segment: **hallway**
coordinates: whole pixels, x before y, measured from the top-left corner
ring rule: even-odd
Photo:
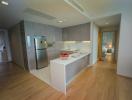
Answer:
[[[35,77],[27,72],[26,72],[19,68],[15,65],[10,63],[8,64],[0,64],[0,100],[132,100],[132,94],[131,96],[132,90],[132,79],[119,76],[116,75],[116,65],[114,64],[99,62],[97,64],[90,68],[88,68],[78,77],[69,85],[67,90],[68,92],[67,96],[64,96],[62,93],[58,92],[57,91]]]

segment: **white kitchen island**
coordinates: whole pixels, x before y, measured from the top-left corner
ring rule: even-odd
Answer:
[[[65,94],[66,94],[66,90],[67,86],[75,77],[76,76],[84,69],[87,68],[88,64],[89,66],[89,58],[90,52],[87,52],[83,53],[79,53],[71,54],[69,58],[66,60],[62,60],[59,58],[55,59],[50,61],[50,65],[51,77],[51,85],[56,89],[64,93]]]

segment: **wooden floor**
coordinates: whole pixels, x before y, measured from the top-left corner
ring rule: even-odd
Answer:
[[[119,76],[116,75],[116,67],[114,64],[106,63],[99,62],[99,63],[90,68],[87,69],[78,77],[70,84],[67,91],[68,91],[67,95],[65,96],[61,93],[55,90],[49,86],[45,83],[36,78],[27,72],[24,71],[13,64],[0,64],[0,100],[132,100],[132,79]]]

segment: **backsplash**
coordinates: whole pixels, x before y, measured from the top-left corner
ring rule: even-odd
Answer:
[[[69,49],[70,50],[77,50],[83,52],[89,52],[87,51],[91,50],[91,41],[64,41],[63,49],[65,50]]]

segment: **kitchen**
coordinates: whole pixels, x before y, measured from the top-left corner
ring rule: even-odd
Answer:
[[[15,47],[13,49],[12,47],[13,58],[17,58],[13,60],[13,61],[22,68],[29,71],[30,73],[39,79],[45,82],[51,86],[62,92],[66,95],[66,87],[75,77],[80,73],[86,68],[90,65],[92,57],[91,53],[93,50],[91,45],[92,45],[90,34],[91,30],[91,23],[87,23],[63,28],[59,28],[51,25],[42,24],[25,20],[20,22],[10,29],[9,32],[11,33],[9,37],[11,42],[11,46]],[[54,66],[56,62],[59,64],[64,63],[63,69],[64,68],[68,65],[76,63],[79,66],[75,67],[76,65],[75,64],[72,70],[74,71],[70,72],[66,72],[69,73],[69,76],[64,76],[65,78],[65,83],[59,83],[59,84],[64,86],[63,90],[59,89],[62,87],[57,87],[54,82],[58,80],[52,77],[59,74],[56,73],[62,72],[64,71],[63,76],[66,71],[71,69],[62,70],[59,71],[59,65],[57,69]],[[55,73],[53,73],[57,71],[58,71],[60,72]],[[46,52],[44,53],[39,53],[41,52]],[[19,52],[19,57],[18,53],[16,53]],[[14,43],[18,42],[17,43],[17,44]],[[16,50],[17,48],[17,52],[16,52]],[[61,75],[62,74],[58,75],[61,76]],[[67,85],[63,85],[66,84],[68,84]],[[20,46],[22,47],[17,47]]]
[[[0,60],[0,99],[3,100],[75,100],[119,100],[132,100],[132,80],[130,79],[132,76],[132,56],[130,52],[132,51],[131,38],[132,36],[131,31],[132,33],[132,11],[131,13],[132,5],[132,0],[95,0],[33,0],[1,0],[0,3]],[[111,39],[107,37],[113,37],[112,41]]]
[[[3,100],[75,100],[119,100],[132,100],[132,80],[130,79],[132,76],[132,56],[130,52],[132,51],[131,39],[132,35],[131,33],[132,31],[132,11],[131,13],[132,5],[132,0],[88,0],[0,0],[0,70],[0,99]]]
[[[19,30],[20,37],[18,37],[22,39],[18,41],[23,44],[21,51],[23,51],[22,57],[16,58],[22,60],[18,62],[24,62],[18,65],[26,67],[23,69],[27,70],[36,77],[45,82],[51,86],[62,92],[66,95],[66,87],[67,86],[62,83],[58,83],[64,85],[64,91],[60,90],[60,87],[57,87],[54,83],[54,81],[58,81],[52,76],[61,76],[61,73],[59,74],[53,72],[61,70],[61,68],[57,67],[58,65],[54,67],[52,66],[56,65],[52,63],[56,62],[59,64],[63,63],[67,63],[67,64],[63,66],[63,68],[68,65],[74,63],[81,66],[76,67],[72,65],[73,69],[72,74],[66,77],[69,77],[67,81],[66,80],[66,79],[62,81],[66,81],[67,85],[82,71],[90,65],[90,54],[92,49],[91,45],[90,36],[90,23],[82,24],[68,27],[64,28],[60,28],[49,25],[41,24],[29,21],[22,21],[16,25],[12,30],[15,31],[15,32],[11,32],[13,36],[14,33]],[[39,54],[37,50],[42,49],[41,52],[45,50],[45,58],[44,56],[42,57],[43,54]],[[15,38],[10,36],[12,41],[13,40]],[[40,44],[36,45],[38,41],[39,39]],[[14,49],[18,51],[21,49],[19,48]],[[42,48],[38,48],[39,46],[41,47],[42,45]],[[17,53],[19,52],[15,52],[13,53]],[[60,72],[64,72],[64,69],[63,71]],[[41,63],[41,64],[38,63],[42,62]],[[71,69],[66,69],[69,70]],[[71,72],[66,72],[69,73]]]

